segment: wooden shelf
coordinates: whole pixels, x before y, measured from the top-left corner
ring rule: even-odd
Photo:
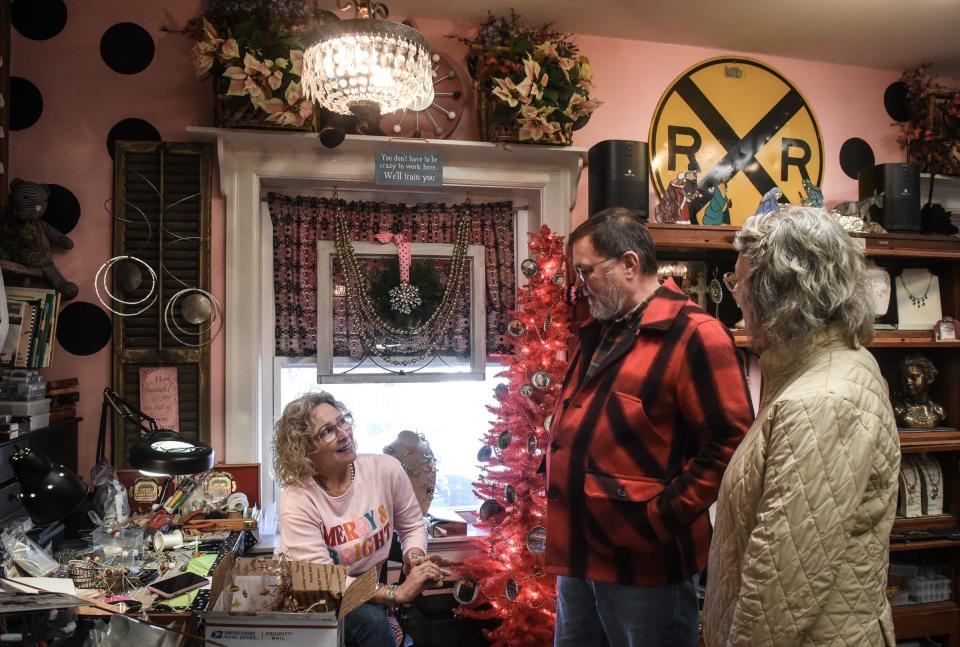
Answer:
[[[895,620],[899,617],[904,617],[918,615],[924,615],[932,613],[955,613],[960,611],[960,607],[955,601],[941,601],[941,602],[909,604],[892,606],[892,614]]]
[[[953,549],[960,548],[960,540],[942,539],[933,539],[925,541],[917,541],[898,543],[890,543],[890,552],[904,552],[944,548],[949,548]]]
[[[954,342],[934,342],[932,331],[886,330],[876,330],[872,343],[867,347],[872,348],[916,348],[960,350],[960,341]],[[749,346],[750,335],[741,329],[731,329],[736,346],[744,348]]]
[[[956,644],[954,636],[960,621],[960,607],[956,602],[950,601],[923,603],[900,605],[891,607],[896,636],[898,639],[917,638],[927,636],[951,635],[951,641],[947,644],[952,645]]]
[[[901,453],[908,453],[960,451],[960,431],[954,430],[947,431],[900,431],[899,435],[900,439]]]
[[[909,518],[899,518],[894,521],[893,532],[899,531],[928,528],[948,528],[958,525],[957,520],[953,515],[943,514]]]

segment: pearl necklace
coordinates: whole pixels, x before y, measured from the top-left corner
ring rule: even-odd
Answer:
[[[367,352],[386,362],[400,366],[407,366],[418,362],[434,351],[454,312],[462,291],[472,218],[472,208],[468,200],[465,212],[460,220],[450,266],[450,274],[440,303],[428,319],[421,325],[410,329],[398,328],[385,321],[378,315],[375,305],[368,292],[369,283],[356,259],[340,200],[334,195],[336,206],[334,215],[335,247],[343,269],[346,286],[346,294],[350,312],[360,320],[356,330]],[[399,360],[396,355],[412,355]]]
[[[316,483],[321,489],[322,491],[331,496],[341,496],[351,488],[354,482],[356,470],[355,469],[355,464],[351,461],[350,468],[350,478],[347,486],[341,494],[337,495],[333,495],[326,487],[323,480],[318,474],[314,474],[313,477]]]

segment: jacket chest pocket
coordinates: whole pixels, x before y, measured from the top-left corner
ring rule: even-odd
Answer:
[[[614,391],[607,400],[603,415],[596,425],[592,439],[590,456],[592,469],[599,473],[633,475],[639,473],[658,474],[670,453],[670,432],[658,429],[649,418],[643,402],[640,398],[626,393]]]

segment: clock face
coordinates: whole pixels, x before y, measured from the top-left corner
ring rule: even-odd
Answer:
[[[384,135],[417,138],[446,138],[450,136],[460,121],[465,103],[465,88],[464,75],[455,68],[446,56],[434,52],[432,56],[433,96],[424,97],[416,101],[411,106],[383,116],[379,125]]]

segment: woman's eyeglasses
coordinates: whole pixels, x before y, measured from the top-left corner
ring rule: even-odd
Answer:
[[[316,438],[322,442],[332,443],[336,438],[336,430],[343,430],[352,429],[354,423],[354,419],[351,413],[347,412],[340,416],[334,423],[323,426],[316,433]]]

